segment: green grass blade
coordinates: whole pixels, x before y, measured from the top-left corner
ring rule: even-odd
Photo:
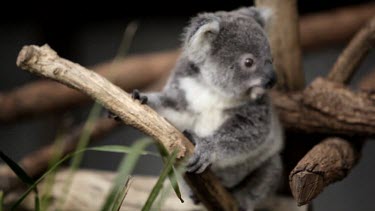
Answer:
[[[22,182],[28,185],[32,185],[34,182],[34,181],[19,165],[14,161],[6,155],[1,151],[0,152],[0,157],[11,169],[17,176]]]
[[[174,163],[175,163],[177,155],[178,150],[174,150],[172,154],[169,157],[164,166],[163,170],[158,179],[158,180],[154,186],[145,204],[142,209],[142,211],[149,211],[151,208],[153,203],[157,197],[163,186],[163,184],[166,178],[172,169]]]
[[[51,195],[54,183],[55,183],[56,171],[54,171],[46,177],[45,182],[41,195],[40,210],[43,211],[47,210],[49,206],[52,201]],[[48,169],[52,166],[62,158],[62,149],[64,144],[63,139],[63,132],[60,131],[56,137],[53,146],[53,154],[52,158],[49,162]]]
[[[21,181],[31,187],[34,183],[34,180],[14,161],[4,153],[1,150],[0,153],[0,157],[11,169],[17,176]],[[32,190],[34,190],[35,194],[35,205],[34,210],[36,211],[40,211],[40,205],[39,207],[40,202],[39,195],[36,185]]]
[[[79,150],[81,151],[76,151],[67,155],[63,158],[50,167],[43,175],[24,192],[21,196],[12,206],[12,210],[17,209],[18,207],[30,192],[45,178],[53,172],[63,163],[69,159],[77,154],[82,153],[87,150],[98,151],[112,152],[119,153],[117,152],[125,153],[129,153],[128,149],[122,147],[117,149],[112,149],[114,148],[106,146],[103,146],[99,147],[93,147],[85,149]],[[141,150],[140,154],[150,155],[154,155],[154,153]],[[119,150],[122,148],[124,150]]]
[[[131,180],[131,176],[130,178],[129,176],[125,183],[123,187],[122,191],[118,192],[117,196],[115,198],[115,203],[113,205],[112,211],[119,211],[121,207],[129,189]]]
[[[180,199],[181,203],[185,202],[184,201],[182,197],[180,189],[178,184],[176,175],[177,173],[175,169],[173,167],[172,170],[169,172],[168,177],[170,181],[172,187],[177,197]],[[162,156],[163,163],[165,164],[168,158],[169,154],[168,152],[163,145],[159,144],[157,144],[157,147],[161,156]]]
[[[91,134],[94,128],[95,123],[100,114],[101,108],[102,108],[100,104],[97,103],[96,102],[90,111],[88,118],[85,123],[82,133],[78,141],[77,148],[76,146],[76,151],[80,151],[85,148],[86,148],[89,142]],[[70,168],[70,171],[64,184],[62,192],[65,193],[60,199],[57,206],[57,210],[61,210],[65,202],[67,197],[69,194],[70,188],[73,180],[74,174],[77,170],[82,161],[84,153],[78,153],[77,155],[73,157]]]
[[[3,211],[3,203],[4,205],[3,201],[4,195],[3,191],[0,191],[0,211]]]
[[[96,151],[110,152],[123,153],[130,153],[132,149],[133,148],[125,146],[119,145],[104,145],[106,146],[91,147],[86,149]],[[159,156],[158,154],[153,152],[145,151],[142,150],[140,153],[142,155],[148,155]]]
[[[104,204],[101,209],[101,211],[107,211],[112,209],[115,199],[116,196],[121,189],[120,188],[124,186],[124,178],[126,178],[130,175],[134,168],[139,158],[139,157],[143,151],[143,149],[152,143],[152,139],[146,138],[148,139],[143,139],[139,141],[132,145],[130,153],[121,161],[120,166],[118,170],[118,174],[116,177],[111,189],[110,193],[107,197]]]

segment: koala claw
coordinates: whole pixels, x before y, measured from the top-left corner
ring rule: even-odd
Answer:
[[[114,119],[116,121],[121,121],[120,117],[116,115],[110,111],[107,111],[107,114],[108,118]]]
[[[196,145],[196,141],[192,133],[188,130],[185,130],[182,132],[185,137],[190,140],[190,143],[191,141],[193,145]]]
[[[138,89],[134,89],[132,93],[132,98],[136,100],[139,100],[141,104],[146,104],[148,100],[147,96],[143,96],[141,95],[139,90]]]
[[[201,154],[196,152],[193,156],[189,159],[187,167],[187,171],[191,173],[195,173],[199,174],[201,173],[211,164],[207,155],[205,154]]]

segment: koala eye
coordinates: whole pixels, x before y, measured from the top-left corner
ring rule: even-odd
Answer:
[[[246,58],[244,61],[244,66],[248,68],[252,67],[254,63],[254,60],[251,58]]]

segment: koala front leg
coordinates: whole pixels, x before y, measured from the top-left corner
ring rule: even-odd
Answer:
[[[242,209],[248,211],[253,211],[256,205],[267,196],[271,193],[276,190],[277,186],[279,185],[280,179],[282,175],[282,165],[280,155],[274,155],[262,165],[252,173],[243,181],[231,190],[239,204]]]

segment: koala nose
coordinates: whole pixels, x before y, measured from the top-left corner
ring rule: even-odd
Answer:
[[[272,63],[268,62],[267,62],[265,66],[265,72],[264,87],[268,89],[272,88],[276,83],[277,81],[277,76],[273,68],[273,67]]]

